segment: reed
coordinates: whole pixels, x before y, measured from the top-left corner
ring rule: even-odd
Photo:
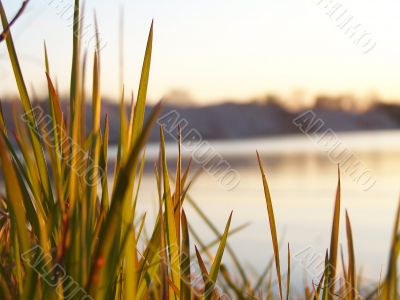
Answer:
[[[46,73],[43,79],[48,85],[49,117],[33,106],[18,60],[11,31],[4,37],[19,93],[23,117],[14,117],[15,132],[11,132],[5,127],[4,116],[0,112],[0,148],[1,170],[5,194],[0,197],[0,299],[8,299],[187,299],[216,299],[226,297],[241,299],[360,299],[398,299],[397,261],[400,247],[400,208],[396,215],[387,273],[371,292],[365,292],[358,282],[361,274],[356,273],[356,263],[350,219],[347,211],[345,216],[348,262],[342,257],[342,275],[338,270],[338,241],[340,221],[340,175],[335,199],[331,238],[324,271],[319,282],[304,287],[304,292],[291,293],[290,246],[287,246],[287,276],[282,275],[280,246],[277,235],[273,205],[261,159],[257,154],[265,196],[273,248],[273,257],[263,273],[255,282],[251,282],[249,273],[228,243],[228,236],[237,233],[246,225],[231,229],[232,212],[223,230],[218,229],[187,193],[192,182],[189,178],[190,166],[182,167],[180,143],[175,175],[171,176],[167,165],[163,129],[160,127],[160,158],[155,164],[154,171],[157,184],[159,209],[149,237],[142,235],[146,216],[137,214],[136,207],[146,157],[145,150],[147,139],[161,109],[161,103],[155,106],[150,116],[145,121],[145,110],[152,52],[153,23],[150,28],[143,63],[137,98],[132,99],[129,116],[125,115],[124,90],[121,86],[120,132],[117,157],[112,180],[108,179],[108,122],[107,116],[101,129],[100,42],[94,50],[92,97],[92,123],[90,129],[82,125],[85,118],[84,104],[84,71],[79,34],[80,24],[80,1],[75,0],[74,30],[69,113],[62,110],[59,95],[52,79],[46,46],[44,52]],[[208,245],[200,239],[186,217],[185,208],[190,204],[216,236],[215,241]],[[235,270],[228,270],[223,263],[224,251],[233,258]],[[10,28],[3,6],[0,0],[0,14],[3,28]],[[199,278],[194,277],[194,268],[200,270]],[[276,278],[279,285],[273,288],[272,282]],[[211,250],[214,245],[218,246],[215,254]]]

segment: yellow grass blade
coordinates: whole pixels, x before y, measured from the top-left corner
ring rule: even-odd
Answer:
[[[272,240],[274,252],[276,269],[279,287],[279,294],[280,300],[284,299],[283,298],[282,293],[282,285],[280,265],[279,250],[276,228],[274,213],[270,194],[268,185],[259,154],[257,151],[257,156],[262,178],[267,207],[269,219],[270,229]]]
[[[329,285],[329,299],[333,299],[335,292],[335,286],[336,268],[337,262],[338,242],[339,234],[340,212],[341,193],[340,178],[340,171],[338,166],[338,181],[336,195],[333,220],[330,246],[329,257],[329,271],[328,275],[329,275],[328,279]]]
[[[355,299],[356,297],[357,288],[356,284],[355,261],[355,256],[354,249],[352,232],[350,220],[347,210],[346,213],[346,229],[347,239],[348,251],[349,259],[348,270],[347,275],[348,273],[348,279],[351,291],[350,294],[350,299]]]
[[[164,194],[163,199],[165,207],[165,234],[166,246],[168,249],[170,266],[171,268],[171,275],[172,281],[176,287],[180,290],[180,266],[179,249],[179,245],[176,234],[176,227],[174,215],[174,207],[170,187],[168,171],[165,149],[165,144],[163,131],[161,127],[160,128],[161,154],[162,156],[163,178]],[[177,296],[174,292],[172,297],[179,298],[179,293]]]
[[[181,275],[180,273],[181,278],[180,287],[181,287],[180,294],[180,299],[191,299],[191,280],[190,257],[190,244],[188,228],[186,215],[183,209],[182,212],[181,218],[182,226],[182,233],[181,256]]]
[[[21,254],[27,252],[30,248],[29,232],[26,225],[27,221],[25,215],[25,209],[23,203],[23,196],[14,167],[12,163],[11,158],[7,152],[2,135],[0,138],[0,155],[2,171],[4,177],[4,181],[7,193],[7,205],[9,209],[12,222],[12,233],[15,233],[11,236],[14,247],[14,258],[17,268],[17,277],[19,286],[18,291],[22,299],[27,299],[27,294],[34,286],[30,280],[26,280],[23,288],[23,275],[21,265]],[[29,278],[33,271],[28,267],[26,271],[29,274],[25,275]]]
[[[178,244],[179,247],[180,245],[180,222],[181,216],[180,218],[182,204],[181,201],[181,188],[182,190],[181,183],[182,183],[181,176],[182,157],[181,156],[181,132],[179,127],[178,151],[177,166],[176,174],[175,187],[175,191],[172,198],[173,198],[174,215],[176,227],[176,233]]]

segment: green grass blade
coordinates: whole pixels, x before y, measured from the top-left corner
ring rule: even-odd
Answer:
[[[110,257],[112,249],[114,249],[116,241],[119,241],[119,229],[120,219],[122,215],[123,202],[126,198],[129,186],[129,178],[138,159],[139,154],[143,147],[150,133],[151,127],[155,122],[160,110],[160,104],[154,108],[143,131],[129,155],[126,164],[120,169],[120,175],[117,179],[116,186],[111,203],[110,211],[106,218],[99,235],[99,243],[94,256],[93,264],[89,281],[88,289],[91,295],[98,299],[104,299],[110,287],[109,276],[115,275],[116,270],[116,266],[111,259],[103,264],[104,260]],[[101,289],[98,287],[104,287]]]
[[[230,226],[232,217],[232,211],[231,213],[228,220],[223,234],[213,263],[210,270],[210,279],[215,283],[217,280],[218,273],[221,265],[222,258],[226,244]]]
[[[232,213],[231,213],[228,220],[223,234],[220,241],[218,249],[213,262],[210,269],[210,272],[208,273],[204,262],[199,251],[196,246],[195,249],[196,255],[201,270],[204,283],[204,298],[207,300],[211,299],[214,294],[215,286],[221,266],[222,258],[226,244],[230,225],[232,217]]]
[[[206,224],[216,236],[217,238],[221,238],[221,234],[213,223],[207,216],[204,211],[200,208],[189,194],[187,194],[187,190],[184,192],[184,196],[190,204],[204,221]],[[235,253],[234,249],[228,244],[226,246],[227,251],[232,259],[243,281],[243,285],[246,286],[248,285],[249,281],[246,275],[246,273],[244,269],[241,264],[239,259]]]
[[[146,160],[145,161],[146,155],[146,150],[144,150],[143,153],[141,160],[140,166],[139,168],[137,184],[136,191],[132,207],[132,219],[135,220],[136,209],[139,193],[140,188],[142,180],[143,173]]]
[[[232,213],[231,213],[226,226],[224,235],[221,241],[214,261],[211,267],[210,273],[208,273],[207,269],[199,251],[195,245],[195,251],[200,269],[203,277],[204,285],[203,298],[206,300],[212,299],[215,294],[214,289],[215,291],[215,285],[221,265],[222,257],[224,250],[229,229]]]
[[[34,114],[32,112],[32,108],[29,97],[20,66],[11,33],[10,31],[7,36],[6,41],[8,51],[19,93],[21,102],[28,122],[28,128],[36,162],[42,184],[44,188],[45,196],[49,206],[51,207],[53,203],[53,199],[49,176],[42,146],[41,147],[40,139],[38,135],[39,132]],[[0,15],[3,27],[7,29],[8,23],[2,2],[0,0]]]
[[[145,106],[147,95],[147,91],[150,71],[151,57],[152,53],[153,31],[153,22],[152,22],[150,30],[148,37],[146,49],[143,63],[142,70],[139,87],[137,98],[137,102],[135,108],[134,116],[134,120],[131,143],[135,144],[141,130],[144,118]]]
[[[79,96],[80,72],[80,32],[81,28],[80,11],[80,0],[74,0],[74,4],[73,27],[73,46],[72,65],[71,69],[70,92],[70,106],[71,120],[74,120],[75,114],[75,102]]]
[[[102,150],[101,154],[100,165],[103,171],[102,186],[102,198],[101,202],[102,210],[104,211],[108,211],[109,205],[108,183],[108,177],[107,179],[108,171],[108,166],[107,162],[108,156],[108,150],[109,132],[108,115],[106,115],[104,123],[104,127],[102,139]]]

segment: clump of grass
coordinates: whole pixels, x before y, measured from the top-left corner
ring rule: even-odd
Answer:
[[[155,173],[158,189],[159,211],[149,238],[142,237],[145,215],[137,216],[136,208],[145,159],[145,145],[150,132],[161,109],[161,105],[156,105],[145,123],[144,116],[152,50],[153,24],[150,29],[142,69],[137,98],[131,105],[129,117],[125,115],[124,92],[122,88],[120,107],[120,134],[117,159],[112,182],[108,180],[108,119],[101,125],[100,48],[94,49],[92,97],[92,125],[88,130],[83,126],[85,118],[84,104],[84,65],[81,61],[80,37],[80,2],[75,0],[74,31],[69,116],[62,111],[58,93],[52,81],[46,47],[44,55],[49,96],[50,116],[45,126],[32,105],[14,47],[12,35],[9,31],[5,40],[18,89],[23,111],[23,120],[15,117],[15,133],[10,133],[5,126],[3,112],[0,113],[0,148],[1,172],[4,180],[5,194],[0,200],[1,223],[0,236],[0,299],[217,299],[227,295],[240,299],[294,299],[358,299],[362,292],[357,283],[355,257],[350,219],[346,212],[346,228],[349,256],[347,266],[342,259],[344,274],[340,277],[337,271],[340,206],[340,179],[336,196],[330,247],[327,253],[325,270],[319,282],[306,287],[304,297],[290,293],[290,248],[288,244],[288,267],[286,279],[281,274],[280,257],[275,218],[267,181],[260,157],[258,159],[264,188],[272,240],[278,291],[272,288],[271,261],[253,286],[242,263],[228,243],[228,236],[241,230],[245,225],[230,230],[231,214],[222,233],[188,195],[190,184],[189,175],[190,163],[182,169],[180,143],[174,184],[168,169],[162,128],[160,128],[160,159],[155,165]],[[392,241],[388,271],[384,278],[366,298],[397,299],[397,261],[399,250],[400,209],[397,214]],[[216,236],[215,241],[207,245],[201,240],[187,218],[183,207],[190,204]],[[225,249],[232,258],[237,272],[229,272],[222,262]],[[0,12],[3,28],[10,28],[1,1]],[[193,278],[195,265],[200,271],[199,278]],[[213,255],[209,249],[218,244],[217,252]],[[193,250],[190,241],[194,238],[197,245]],[[337,278],[342,278],[344,283],[338,283]],[[13,138],[19,147],[14,146]]]

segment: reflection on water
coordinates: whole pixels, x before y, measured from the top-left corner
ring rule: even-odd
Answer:
[[[294,257],[308,247],[318,255],[323,256],[329,244],[334,200],[337,182],[337,166],[322,153],[314,150],[312,142],[304,138],[298,138],[293,141],[281,140],[286,149],[280,155],[279,151],[269,151],[270,140],[256,140],[216,143],[218,149],[231,166],[240,172],[241,180],[238,186],[232,191],[226,191],[211,175],[203,174],[198,177],[191,189],[190,194],[213,222],[222,230],[231,210],[234,210],[232,228],[250,222],[249,226],[229,238],[229,243],[250,273],[255,272],[260,273],[266,266],[272,254],[272,248],[261,178],[256,162],[255,149],[260,149],[268,179],[276,217],[278,233],[281,238],[282,261],[286,261],[286,243],[290,241],[293,265],[299,283],[305,274],[312,278],[317,275],[311,267],[304,269],[300,259]],[[343,139],[349,141],[350,147],[364,164],[374,172],[377,182],[370,190],[365,191],[346,173],[342,174],[342,210],[340,240],[346,251],[344,213],[347,208],[352,223],[356,255],[357,268],[362,268],[365,277],[374,280],[379,280],[380,273],[386,269],[392,225],[399,194],[400,149],[397,132],[385,133],[385,140],[377,133],[373,135],[344,135]],[[144,176],[138,210],[149,212],[149,224],[158,210],[155,179],[150,169]],[[200,237],[206,241],[212,241],[215,236],[187,202],[185,206],[190,223]],[[228,266],[232,266],[230,258],[227,254],[224,259]],[[157,153],[156,147],[150,148],[148,153]],[[361,147],[352,146],[351,143],[365,146]],[[168,147],[170,154],[174,152]]]

